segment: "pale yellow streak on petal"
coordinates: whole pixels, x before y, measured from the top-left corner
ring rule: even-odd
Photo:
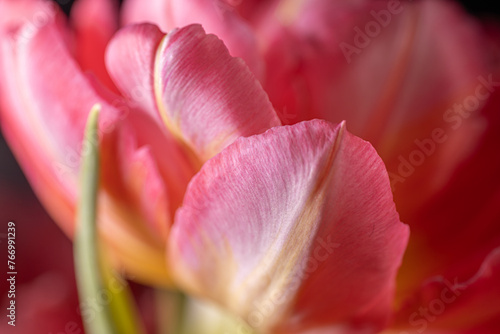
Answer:
[[[331,181],[334,171],[335,158],[340,147],[345,131],[345,123],[343,122],[325,165],[317,177],[315,186],[312,190],[302,210],[296,219],[292,228],[288,233],[289,237],[277,256],[274,248],[270,247],[262,263],[246,280],[236,291],[246,291],[245,300],[236,300],[232,306],[234,310],[240,308],[240,315],[246,319],[256,306],[252,301],[259,300],[264,301],[273,299],[275,294],[279,292],[282,305],[287,305],[289,300],[293,298],[300,285],[292,286],[292,281],[299,278],[302,273],[299,263],[311,254],[303,252],[309,249],[314,241],[317,231],[320,226],[327,193],[330,189]],[[276,304],[274,313],[266,318],[267,326],[271,326],[282,317],[288,310]],[[249,282],[261,282],[258,286],[251,286]],[[248,306],[242,310],[241,306]]]
[[[235,282],[240,265],[233,254],[230,241],[225,238],[223,244],[215,244],[212,238],[203,231],[199,231],[202,241],[190,240],[194,253],[203,254],[204,262],[199,264],[198,273],[192,273],[192,267],[186,272],[183,267],[177,269],[177,277],[193,294],[203,297],[209,296],[213,300],[231,310],[243,318],[247,320],[256,307],[256,303],[272,300],[277,293],[281,295],[282,302],[275,307],[272,314],[267,314],[262,328],[269,328],[288,311],[283,305],[287,305],[289,300],[293,298],[300,285],[291,287],[292,281],[301,275],[300,261],[310,256],[309,252],[303,252],[309,249],[314,241],[321,222],[323,209],[327,194],[330,188],[335,170],[334,165],[345,131],[345,126],[343,122],[340,130],[321,171],[316,178],[315,186],[311,190],[308,198],[287,235],[288,239],[277,253],[277,240],[269,246],[259,265],[243,281]],[[214,272],[215,277],[206,277]]]
[[[122,267],[131,279],[138,282],[157,286],[168,287],[173,286],[172,282],[171,275],[167,269],[165,254],[166,240],[164,241],[155,238],[147,229],[140,217],[134,213],[110,198],[108,194],[101,192],[99,198],[100,233],[108,246],[114,261],[118,267]]]
[[[161,75],[162,68],[161,57],[167,45],[169,36],[165,35],[160,43],[156,52],[154,66],[154,75],[153,79],[154,83],[154,93],[157,107],[164,124],[177,141],[184,149],[187,154],[190,161],[195,170],[199,170],[203,163],[202,159],[195,153],[196,151],[192,144],[186,140],[181,131],[180,122],[178,118],[172,119],[169,116],[166,107],[162,101],[163,91],[163,81]]]

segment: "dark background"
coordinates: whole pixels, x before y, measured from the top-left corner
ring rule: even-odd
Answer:
[[[500,8],[497,1],[481,1],[467,0],[457,1],[460,3],[471,13],[475,15],[483,16],[485,15],[496,16],[497,19],[500,18]]]

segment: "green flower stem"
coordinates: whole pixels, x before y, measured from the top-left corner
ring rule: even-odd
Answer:
[[[133,305],[131,294],[125,280],[115,274],[107,264],[103,255],[100,251],[96,220],[97,216],[97,201],[99,178],[98,115],[100,111],[100,105],[96,104],[92,109],[89,116],[85,132],[85,140],[89,150],[82,156],[81,179],[81,195],[78,205],[74,249],[75,267],[80,303],[91,303],[95,301],[101,302],[102,308],[91,313],[87,313],[83,318],[86,334],[139,334],[144,332],[139,324],[137,313]]]

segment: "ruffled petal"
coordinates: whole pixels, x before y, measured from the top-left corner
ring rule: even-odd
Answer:
[[[202,161],[212,157],[240,136],[248,136],[260,133],[274,126],[281,124],[262,87],[241,59],[231,57],[223,43],[214,35],[207,35],[199,25],[192,25],[171,32],[163,39],[158,50],[155,67],[155,92],[161,115],[168,129],[195,151]]]
[[[290,126],[274,128],[260,135],[240,139],[207,162],[190,183],[182,206],[178,211],[169,241],[169,259],[179,283],[191,293],[214,300],[240,315],[258,330],[272,329],[276,333],[296,333],[319,327],[342,325],[348,328],[380,329],[386,323],[391,307],[395,275],[407,242],[408,227],[400,223],[394,204],[385,167],[371,145],[348,133],[343,125],[335,126],[323,121],[309,121]]]

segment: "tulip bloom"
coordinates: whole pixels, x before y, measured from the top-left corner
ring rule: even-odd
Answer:
[[[72,15],[73,31],[68,32],[60,15],[52,8],[45,23],[29,31],[22,19],[2,22],[1,67],[6,77],[2,83],[2,128],[40,199],[69,235],[73,232],[74,205],[78,197],[77,176],[85,116],[97,101],[103,106],[101,122],[102,174],[99,197],[99,228],[115,261],[139,281],[178,287],[189,293],[215,302],[242,317],[258,331],[280,333],[331,332],[377,332],[390,325],[418,331],[430,327],[468,330],[493,327],[500,311],[497,298],[499,230],[493,223],[498,216],[498,181],[490,182],[496,160],[470,196],[478,196],[462,215],[450,209],[463,179],[475,172],[491,150],[499,120],[492,112],[496,100],[495,79],[499,71],[483,56],[494,44],[480,33],[480,27],[449,3],[425,1],[415,4],[391,2],[296,1],[245,2],[237,6],[213,1],[150,1],[147,6],[135,0],[126,1],[122,21],[126,23],[154,22],[168,35],[152,24],[129,25],[119,30],[103,50],[119,21],[108,2],[81,0]],[[474,242],[465,242],[461,233],[443,243],[443,234],[455,220],[474,234]],[[416,231],[396,281],[396,277],[410,231],[400,220],[393,202],[392,188],[400,216]],[[456,103],[476,103],[468,97],[479,92],[477,108],[487,103],[481,113],[448,108]],[[26,13],[15,13],[14,17],[32,17],[49,6],[34,0]],[[89,23],[97,14],[104,31],[96,31]],[[470,308],[485,303],[489,312],[469,312]],[[457,324],[449,319],[458,315],[465,320]],[[96,48],[89,47],[89,40],[97,40]],[[464,264],[456,261],[470,254]],[[430,257],[437,250],[442,257]]]

